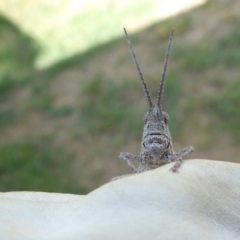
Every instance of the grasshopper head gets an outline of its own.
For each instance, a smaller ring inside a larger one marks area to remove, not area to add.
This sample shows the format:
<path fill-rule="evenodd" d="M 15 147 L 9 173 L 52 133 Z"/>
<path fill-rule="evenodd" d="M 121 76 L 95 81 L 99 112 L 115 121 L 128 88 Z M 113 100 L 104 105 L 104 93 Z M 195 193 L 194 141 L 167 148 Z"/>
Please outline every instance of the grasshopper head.
<path fill-rule="evenodd" d="M 144 119 L 144 126 L 142 142 L 143 147 L 148 150 L 151 154 L 156 155 L 161 155 L 170 147 L 171 143 L 171 138 L 170 133 L 168 127 L 168 122 L 169 118 L 167 113 L 160 110 L 158 107 L 154 106 L 145 114 Z"/>

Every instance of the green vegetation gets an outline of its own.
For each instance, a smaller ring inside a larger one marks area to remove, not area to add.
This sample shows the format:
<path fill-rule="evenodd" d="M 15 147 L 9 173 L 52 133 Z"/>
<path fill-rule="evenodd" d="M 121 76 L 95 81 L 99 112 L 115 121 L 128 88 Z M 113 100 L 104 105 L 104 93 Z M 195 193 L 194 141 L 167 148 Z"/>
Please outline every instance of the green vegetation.
<path fill-rule="evenodd" d="M 67 106 L 63 106 L 63 107 L 52 108 L 51 111 L 52 116 L 57 118 L 58 117 L 63 117 L 71 115 L 71 114 L 73 111 L 73 109 Z"/>
<path fill-rule="evenodd" d="M 166 77 L 166 81 L 164 93 L 164 101 L 163 106 L 164 104 L 164 110 L 168 113 L 170 117 L 169 126 L 172 136 L 174 139 L 178 139 L 181 133 L 181 129 L 182 129 L 181 125 L 183 124 L 182 118 L 180 114 L 180 107 L 178 103 L 182 96 L 182 86 L 181 81 L 177 73 L 168 73 L 168 76 Z"/>
<path fill-rule="evenodd" d="M 42 78 L 35 80 L 32 81 L 31 94 L 30 94 L 28 102 L 26 106 L 27 109 L 47 110 L 49 110 L 51 109 L 52 96 L 49 87 L 49 78 L 41 79 Z"/>
<path fill-rule="evenodd" d="M 31 93 L 28 99 L 27 104 L 26 102 L 22 104 L 23 109 L 42 110 L 49 110 L 51 106 L 52 97 L 49 88 L 49 78 L 47 73 L 41 73 L 37 72 L 34 66 L 34 62 L 36 58 L 39 53 L 40 49 L 34 40 L 24 34 L 13 24 L 6 19 L 0 16 L 0 35 L 1 39 L 0 50 L 0 59 L 1 63 L 0 74 L 0 101 L 7 100 L 11 92 L 15 89 L 23 88 L 25 86 L 31 86 Z M 0 124 L 1 122 L 4 120 L 0 120 Z M 0 119 L 3 119 L 1 116 Z M 11 116 L 7 114 L 9 117 Z"/>
<path fill-rule="evenodd" d="M 19 31 L 14 25 L 4 18 L 0 16 L 0 34 L 1 38 L 0 51 L 0 59 L 1 63 L 0 74 L 0 101 L 6 98 L 10 90 L 16 87 L 21 86 L 31 79 L 33 75 L 34 71 L 33 65 L 36 57 L 38 53 L 38 48 L 34 41 Z"/>
<path fill-rule="evenodd" d="M 233 67 L 239 66 L 240 58 L 240 51 L 239 47 L 240 43 L 240 33 L 238 29 L 234 29 L 234 31 L 229 33 L 218 39 L 217 44 L 214 45 L 210 44 L 207 47 L 206 44 L 186 48 L 186 46 L 174 49 L 174 54 L 175 58 L 179 61 L 180 66 L 188 71 L 196 72 L 199 73 L 203 71 L 206 71 L 218 65 Z"/>
<path fill-rule="evenodd" d="M 81 101 L 80 119 L 80 123 L 84 128 L 85 133 L 88 132 L 97 133 L 126 131 L 130 134 L 140 136 L 139 131 L 143 125 L 142 121 L 142 117 L 140 112 L 138 108 L 132 104 L 134 99 L 134 89 L 133 89 L 125 84 L 118 84 L 112 80 L 105 80 L 101 77 L 97 77 L 90 82 L 86 84 L 83 91 L 85 100 Z"/>
<path fill-rule="evenodd" d="M 33 191 L 45 191 L 52 192 L 50 191 L 65 192 L 63 191 L 72 192 L 79 192 L 84 193 L 84 190 L 79 187 L 72 187 L 71 180 L 66 178 L 66 165 L 67 163 L 65 159 L 67 154 L 62 154 L 61 150 L 55 148 L 47 139 L 38 142 L 28 141 L 17 143 L 5 144 L 0 147 L 0 191 L 9 191 L 7 190 L 16 191 L 26 190 Z"/>
<path fill-rule="evenodd" d="M 238 29 L 234 29 L 233 31 L 228 33 L 228 34 L 219 39 L 217 46 L 218 54 L 221 60 L 220 60 L 225 66 L 234 67 L 239 67 L 240 57 L 240 51 L 239 47 L 240 43 L 240 32 Z"/>
<path fill-rule="evenodd" d="M 210 48 L 212 47 L 204 48 L 195 47 L 191 49 L 187 48 L 189 49 L 184 48 L 175 50 L 175 55 L 174 55 L 179 62 L 180 66 L 188 71 L 200 73 L 212 67 L 216 66 L 219 62 L 219 55 L 217 50 L 214 50 Z"/>
<path fill-rule="evenodd" d="M 6 110 L 4 111 L 0 111 L 0 125 L 10 124 L 14 124 L 14 123 L 16 119 L 16 113 L 14 111 L 10 110 Z"/>
<path fill-rule="evenodd" d="M 72 55 L 48 69 L 36 70 L 33 64 L 40 50 L 37 43 L 6 19 L 0 17 L 0 129 L 1 133 L 0 144 L 0 191 L 26 190 L 85 193 L 108 181 L 111 177 L 127 173 L 127 167 L 116 158 L 120 150 L 139 154 L 143 123 L 142 119 L 147 107 L 141 85 L 124 37 L 107 42 L 105 40 L 120 30 L 115 28 L 113 15 L 111 14 L 103 21 L 105 26 L 110 25 L 100 34 L 104 43 L 79 54 Z M 175 31 L 167 72 L 163 108 L 170 116 L 170 130 L 177 150 L 188 145 L 193 145 L 196 150 L 192 158 L 226 159 L 233 159 L 240 143 L 240 86 L 239 82 L 240 50 L 240 42 L 239 17 L 235 12 L 237 1 L 227 5 L 213 0 L 214 4 L 209 4 L 178 16 L 155 24 L 130 35 L 143 72 L 155 103 L 168 37 L 173 26 Z M 72 37 L 79 35 L 79 28 L 74 24 L 80 20 L 77 16 L 70 27 L 61 37 L 62 41 L 68 40 L 62 49 L 60 44 L 48 56 L 50 62 L 61 53 L 67 55 L 64 50 Z M 90 35 L 81 34 L 82 39 L 92 45 L 103 27 L 101 22 Z M 225 133 L 237 141 L 223 144 L 228 148 L 227 154 L 219 142 L 225 141 Z M 86 15 L 81 24 L 91 21 L 97 22 L 94 14 L 90 16 Z M 135 10 L 140 13 L 143 9 L 139 7 Z M 213 29 L 208 29 L 213 25 L 205 23 L 215 23 Z M 210 147 L 206 151 L 206 145 Z"/>
<path fill-rule="evenodd" d="M 239 142 L 240 144 L 240 107 L 239 109 L 240 103 L 240 79 L 237 80 L 237 81 L 229 85 L 222 91 L 216 97 L 207 99 L 204 105 L 208 110 L 212 111 L 216 114 L 218 118 L 218 122 L 215 122 L 215 127 L 219 127 L 219 131 L 225 130 L 230 131 L 233 135 L 238 144 Z"/>
<path fill-rule="evenodd" d="M 230 49 L 234 48 L 239 47 L 240 39 L 240 31 L 236 31 L 236 29 L 233 29 L 235 30 L 231 32 L 224 36 L 218 40 L 218 48 L 220 49 L 229 48 L 227 49 L 232 48 Z"/>

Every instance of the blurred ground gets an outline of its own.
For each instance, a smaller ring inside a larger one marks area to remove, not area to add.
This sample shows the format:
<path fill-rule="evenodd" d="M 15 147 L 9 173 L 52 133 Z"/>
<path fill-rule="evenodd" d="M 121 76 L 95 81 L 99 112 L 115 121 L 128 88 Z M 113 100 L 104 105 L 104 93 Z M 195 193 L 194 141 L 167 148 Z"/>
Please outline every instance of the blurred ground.
<path fill-rule="evenodd" d="M 111 41 L 104 41 L 84 52 L 71 56 L 40 71 L 35 65 L 37 57 L 42 54 L 42 46 L 37 40 L 27 34 L 5 17 L 0 17 L 0 133 L 0 191 L 24 190 L 85 193 L 105 183 L 112 177 L 131 172 L 117 157 L 120 150 L 139 154 L 142 129 L 142 117 L 147 108 L 138 76 L 121 29 L 115 29 L 121 37 L 116 34 Z M 193 145 L 196 151 L 189 158 L 205 158 L 239 162 L 240 126 L 240 83 L 239 70 L 240 58 L 239 1 L 233 0 L 227 2 L 212 0 L 203 5 L 133 32 L 130 27 L 129 34 L 146 80 L 149 86 L 152 97 L 156 99 L 157 90 L 161 74 L 169 34 L 172 28 L 175 28 L 166 81 L 164 108 L 170 115 L 170 127 L 176 152 L 187 145 Z M 149 10 L 139 8 L 139 12 L 143 11 L 146 17 Z M 71 39 L 71 32 L 66 32 L 65 37 Z M 98 39 L 98 30 L 92 38 Z M 91 17 L 97 22 L 96 15 Z M 106 21 L 105 26 L 113 23 Z M 100 29 L 97 24 L 94 29 Z"/>

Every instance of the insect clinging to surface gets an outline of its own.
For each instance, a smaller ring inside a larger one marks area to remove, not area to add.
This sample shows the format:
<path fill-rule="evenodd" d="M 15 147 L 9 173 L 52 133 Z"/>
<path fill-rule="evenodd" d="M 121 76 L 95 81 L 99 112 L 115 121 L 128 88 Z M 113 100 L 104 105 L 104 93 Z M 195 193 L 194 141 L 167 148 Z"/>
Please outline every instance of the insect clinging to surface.
<path fill-rule="evenodd" d="M 131 42 L 127 33 L 126 29 L 124 28 L 125 35 L 135 64 L 140 77 L 143 89 L 148 105 L 148 110 L 144 116 L 144 126 L 142 139 L 141 146 L 140 156 L 125 152 L 121 152 L 119 155 L 119 159 L 126 163 L 130 167 L 134 173 L 139 173 L 153 169 L 157 168 L 163 165 L 171 162 L 175 162 L 174 166 L 170 170 L 174 172 L 177 172 L 182 163 L 183 159 L 188 155 L 194 151 L 194 148 L 191 146 L 186 147 L 177 153 L 174 152 L 173 147 L 171 136 L 168 128 L 168 124 L 169 118 L 167 113 L 163 111 L 162 106 L 164 91 L 165 78 L 171 43 L 172 38 L 174 29 L 171 32 L 168 44 L 164 65 L 163 71 L 158 91 L 158 95 L 156 105 L 153 104 L 148 88 L 141 71 L 132 46 Z M 137 167 L 134 166 L 131 161 L 135 161 L 139 162 L 139 166 Z M 127 175 L 123 175 L 112 179 L 113 180 L 126 176 Z"/>

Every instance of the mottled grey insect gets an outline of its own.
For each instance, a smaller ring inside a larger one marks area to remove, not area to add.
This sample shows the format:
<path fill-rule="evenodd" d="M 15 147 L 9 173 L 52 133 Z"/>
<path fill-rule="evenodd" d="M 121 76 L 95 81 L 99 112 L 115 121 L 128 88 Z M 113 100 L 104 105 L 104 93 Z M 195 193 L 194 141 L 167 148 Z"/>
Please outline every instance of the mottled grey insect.
<path fill-rule="evenodd" d="M 139 173 L 153 169 L 157 168 L 163 165 L 171 162 L 175 162 L 174 166 L 170 170 L 176 173 L 181 165 L 182 161 L 186 156 L 194 151 L 194 148 L 191 146 L 186 147 L 176 154 L 173 149 L 172 139 L 169 131 L 168 126 L 169 117 L 167 113 L 162 110 L 162 106 L 164 91 L 165 76 L 166 72 L 172 38 L 174 29 L 171 32 L 170 37 L 168 43 L 167 51 L 165 59 L 163 72 L 158 92 L 157 102 L 154 106 L 149 92 L 147 86 L 133 50 L 132 45 L 127 33 L 126 29 L 124 28 L 125 33 L 129 47 L 140 77 L 143 89 L 148 105 L 148 112 L 145 113 L 144 118 L 144 126 L 142 139 L 140 156 L 125 152 L 121 152 L 119 155 L 119 159 L 126 163 L 130 167 L 134 173 Z M 136 161 L 140 163 L 138 167 L 134 166 L 131 161 Z M 123 175 L 112 179 L 112 181 L 125 176 L 127 175 Z"/>

